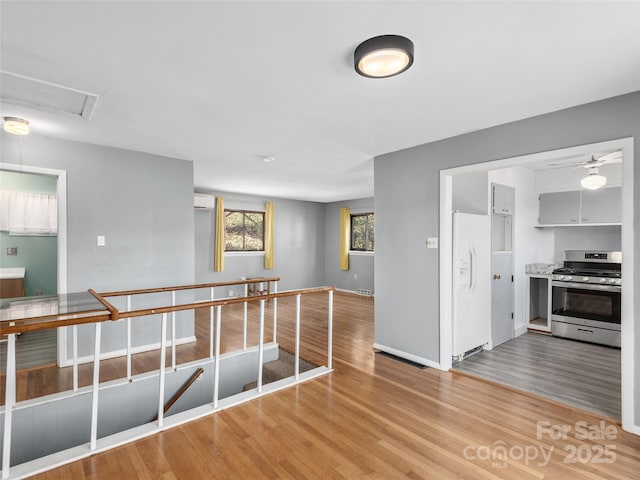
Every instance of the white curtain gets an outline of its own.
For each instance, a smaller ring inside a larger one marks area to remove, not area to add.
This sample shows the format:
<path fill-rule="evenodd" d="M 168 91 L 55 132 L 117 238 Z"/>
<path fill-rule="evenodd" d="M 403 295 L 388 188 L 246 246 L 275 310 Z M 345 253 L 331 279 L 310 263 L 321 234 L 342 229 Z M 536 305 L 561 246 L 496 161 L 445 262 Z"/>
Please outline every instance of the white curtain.
<path fill-rule="evenodd" d="M 19 235 L 57 235 L 57 196 L 53 194 L 26 192 L 0 191 L 0 230 Z"/>

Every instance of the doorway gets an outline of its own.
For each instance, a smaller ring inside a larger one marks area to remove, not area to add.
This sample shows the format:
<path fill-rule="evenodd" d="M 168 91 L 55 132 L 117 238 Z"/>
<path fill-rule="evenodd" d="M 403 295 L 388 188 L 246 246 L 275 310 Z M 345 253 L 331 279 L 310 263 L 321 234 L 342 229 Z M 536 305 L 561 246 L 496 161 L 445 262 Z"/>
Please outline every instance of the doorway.
<path fill-rule="evenodd" d="M 0 163 L 0 171 L 32 175 L 37 175 L 55 179 L 56 183 L 55 191 L 57 196 L 57 214 L 58 226 L 56 252 L 57 259 L 56 266 L 56 285 L 57 291 L 52 293 L 63 294 L 67 293 L 67 190 L 67 176 L 66 171 L 33 166 L 29 166 L 18 164 Z M 67 344 L 63 329 L 59 328 L 56 334 L 56 363 L 59 367 L 65 365 Z M 39 290 L 34 290 L 34 293 Z"/>
<path fill-rule="evenodd" d="M 633 281 L 633 239 L 633 138 L 615 140 L 545 152 L 461 167 L 441 171 L 440 182 L 440 322 L 440 369 L 449 370 L 452 366 L 451 349 L 452 329 L 451 320 L 452 252 L 451 245 L 452 179 L 455 174 L 485 171 L 500 168 L 521 166 L 534 162 L 550 161 L 554 159 L 588 155 L 596 151 L 607 151 L 620 150 L 625 160 L 622 164 L 622 205 L 621 248 L 625 261 L 622 266 L 622 274 L 625 279 L 622 289 L 622 321 L 621 372 L 621 415 L 623 429 L 640 434 L 640 428 L 634 424 L 634 374 L 633 370 L 635 341 L 634 328 Z M 522 322 L 516 324 L 516 335 L 527 331 L 526 325 Z"/>

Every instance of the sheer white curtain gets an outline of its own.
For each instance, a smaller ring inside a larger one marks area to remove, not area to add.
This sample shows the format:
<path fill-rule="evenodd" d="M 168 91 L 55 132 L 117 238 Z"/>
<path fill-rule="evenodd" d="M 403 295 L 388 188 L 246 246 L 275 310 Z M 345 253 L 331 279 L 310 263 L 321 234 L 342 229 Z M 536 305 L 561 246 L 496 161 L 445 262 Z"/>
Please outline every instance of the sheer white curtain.
<path fill-rule="evenodd" d="M 0 230 L 7 231 L 11 234 L 34 235 L 57 235 L 57 196 L 53 194 L 26 192 L 0 191 Z"/>

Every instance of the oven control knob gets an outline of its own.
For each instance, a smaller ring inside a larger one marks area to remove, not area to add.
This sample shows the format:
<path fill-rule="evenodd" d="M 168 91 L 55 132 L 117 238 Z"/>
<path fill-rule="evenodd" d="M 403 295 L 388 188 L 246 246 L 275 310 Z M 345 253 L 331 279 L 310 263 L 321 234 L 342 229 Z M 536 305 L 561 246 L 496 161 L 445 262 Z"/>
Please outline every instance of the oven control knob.
<path fill-rule="evenodd" d="M 582 280 L 583 282 L 587 282 L 589 281 L 589 277 L 583 277 Z"/>
<path fill-rule="evenodd" d="M 609 283 L 613 284 L 616 283 L 616 280 L 612 278 L 610 280 L 609 278 Z"/>
<path fill-rule="evenodd" d="M 607 281 L 607 279 L 605 278 L 601 278 L 600 281 L 600 283 L 606 283 Z"/>
<path fill-rule="evenodd" d="M 573 280 L 572 279 L 572 277 L 571 276 L 568 276 L 564 277 L 564 280 L 569 281 Z"/>

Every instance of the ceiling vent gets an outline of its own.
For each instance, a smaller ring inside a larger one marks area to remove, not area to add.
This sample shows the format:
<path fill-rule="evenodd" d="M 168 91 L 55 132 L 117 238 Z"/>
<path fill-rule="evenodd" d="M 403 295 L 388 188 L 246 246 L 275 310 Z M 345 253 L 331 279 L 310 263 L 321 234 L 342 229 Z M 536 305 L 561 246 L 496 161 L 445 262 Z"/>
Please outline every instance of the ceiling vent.
<path fill-rule="evenodd" d="M 39 80 L 5 71 L 0 71 L 0 97 L 2 101 L 32 108 L 76 115 L 88 120 L 90 118 L 98 98 L 98 95 Z"/>

